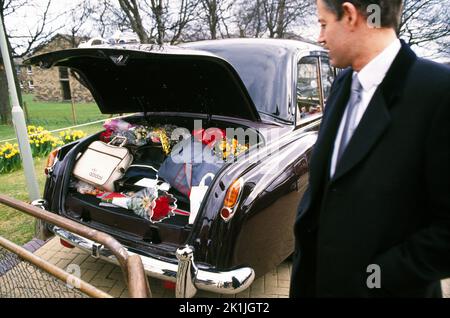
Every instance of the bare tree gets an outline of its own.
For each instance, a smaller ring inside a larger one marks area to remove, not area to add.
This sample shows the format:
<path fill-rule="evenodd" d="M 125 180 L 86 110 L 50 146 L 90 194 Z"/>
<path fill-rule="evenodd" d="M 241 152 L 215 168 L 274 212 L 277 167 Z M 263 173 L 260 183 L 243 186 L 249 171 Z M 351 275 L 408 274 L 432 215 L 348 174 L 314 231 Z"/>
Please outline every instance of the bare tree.
<path fill-rule="evenodd" d="M 183 34 L 191 23 L 195 21 L 199 17 L 196 11 L 200 3 L 196 0 L 182 0 L 176 14 L 176 18 L 173 21 L 169 29 L 172 31 L 172 37 L 170 41 L 171 44 L 174 44 L 182 40 Z"/>
<path fill-rule="evenodd" d="M 72 47 L 78 47 L 81 37 L 88 37 L 92 33 L 84 28 L 90 20 L 92 16 L 99 8 L 98 4 L 94 3 L 90 0 L 84 0 L 68 11 L 67 16 L 68 25 L 66 27 L 69 32 Z"/>
<path fill-rule="evenodd" d="M 270 38 L 284 38 L 286 31 L 291 25 L 304 18 L 310 13 L 312 2 L 308 0 L 261 0 L 261 4 L 263 8 L 265 24 Z"/>
<path fill-rule="evenodd" d="M 229 36 L 229 32 L 226 20 L 230 19 L 227 15 L 229 14 L 233 5 L 233 2 L 228 0 L 199 0 L 201 6 L 200 15 L 202 20 L 207 27 L 210 35 L 210 39 L 217 39 L 217 33 L 221 34 L 222 37 Z M 225 32 L 222 32 L 221 26 L 225 28 Z"/>
<path fill-rule="evenodd" d="M 150 0 L 149 6 L 150 10 L 149 15 L 155 23 L 156 35 L 155 43 L 162 45 L 165 42 L 172 44 L 182 41 L 183 33 L 191 22 L 193 22 L 197 17 L 196 10 L 199 4 L 198 0 L 181 0 L 174 2 L 159 0 Z"/>
<path fill-rule="evenodd" d="M 308 0 L 257 0 L 254 2 L 249 2 L 242 0 L 239 4 L 236 16 L 236 22 L 241 36 L 259 37 L 266 34 L 269 38 L 284 38 L 288 30 L 299 23 L 304 22 L 306 17 L 312 12 L 314 1 Z"/>
<path fill-rule="evenodd" d="M 1 54 L 0 56 L 0 124 L 8 124 L 11 122 L 11 118 L 9 102 L 9 96 L 7 78 L 3 59 Z M 0 13 L 2 17 L 3 22 L 3 11 Z M 16 91 L 20 92 L 20 88 Z M 4 25 L 3 23 L 3 27 L 5 27 Z"/>
<path fill-rule="evenodd" d="M 150 7 L 156 26 L 156 42 L 160 45 L 164 43 L 164 41 L 167 29 L 166 25 L 167 21 L 168 9 L 168 4 L 166 5 L 164 4 L 165 0 L 150 0 Z"/>
<path fill-rule="evenodd" d="M 124 14 L 130 27 L 138 36 L 142 43 L 149 43 L 153 41 L 161 45 L 166 42 L 173 44 L 179 42 L 183 36 L 183 32 L 188 28 L 189 24 L 197 18 L 196 10 L 199 4 L 198 0 L 180 0 L 175 2 L 166 0 L 146 0 L 142 1 L 132 0 L 119 0 L 120 8 Z"/>
<path fill-rule="evenodd" d="M 49 14 L 49 10 L 52 0 L 47 0 L 46 5 L 41 8 L 36 5 L 25 0 L 0 0 L 0 14 L 4 23 L 6 34 L 8 47 L 11 53 L 12 57 L 22 57 L 31 52 L 34 46 L 43 41 L 51 37 L 58 29 L 55 25 L 52 29 L 48 26 L 50 22 L 53 22 Z M 5 20 L 11 16 L 24 8 L 35 10 L 37 14 L 42 13 L 38 22 L 33 28 L 29 28 L 25 34 L 23 30 L 17 30 L 9 28 Z M 11 122 L 8 94 L 8 88 L 5 70 L 2 58 L 0 56 L 0 122 L 4 124 Z M 14 76 L 19 99 L 22 105 L 22 98 L 16 72 L 14 72 Z M 14 62 L 11 57 L 11 63 L 14 68 Z M 15 40 L 13 45 L 11 45 L 11 40 Z"/>
<path fill-rule="evenodd" d="M 90 19 L 97 28 L 99 35 L 104 38 L 112 34 L 117 31 L 131 30 L 132 28 L 125 13 L 116 3 L 109 0 L 98 0 L 97 4 L 94 11 L 91 16 Z"/>
<path fill-rule="evenodd" d="M 120 7 L 125 14 L 130 24 L 132 29 L 137 35 L 142 43 L 149 43 L 151 38 L 146 31 L 141 14 L 142 10 L 139 5 L 137 0 L 118 0 Z M 139 1 L 140 3 L 143 1 Z"/>
<path fill-rule="evenodd" d="M 266 30 L 265 23 L 263 20 L 264 14 L 262 5 L 261 0 L 257 0 L 254 2 L 250 2 L 245 0 L 241 0 L 236 7 L 235 18 L 236 16 L 236 24 L 238 28 L 240 37 L 254 37 L 259 38 Z"/>
<path fill-rule="evenodd" d="M 434 51 L 442 53 L 449 53 L 450 39 L 450 0 L 405 0 L 401 23 L 399 29 L 399 34 L 408 44 L 421 47 L 425 47 L 429 49 L 435 47 Z"/>

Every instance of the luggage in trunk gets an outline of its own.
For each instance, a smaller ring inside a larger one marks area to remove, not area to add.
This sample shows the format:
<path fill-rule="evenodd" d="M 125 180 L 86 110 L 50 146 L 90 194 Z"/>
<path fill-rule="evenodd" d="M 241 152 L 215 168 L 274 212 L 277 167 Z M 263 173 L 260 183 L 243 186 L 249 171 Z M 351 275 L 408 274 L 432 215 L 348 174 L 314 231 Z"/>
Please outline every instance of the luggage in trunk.
<path fill-rule="evenodd" d="M 156 244 L 162 242 L 167 243 L 184 244 L 194 221 L 195 217 L 190 217 L 191 207 L 189 195 L 192 186 L 198 186 L 204 175 L 214 175 L 225 166 L 226 161 L 219 160 L 220 164 L 208 162 L 197 162 L 190 156 L 198 150 L 191 151 L 189 147 L 182 148 L 187 145 L 200 150 L 202 154 L 207 150 L 214 156 L 218 155 L 220 159 L 231 154 L 233 149 L 237 154 L 246 150 L 249 146 L 238 145 L 236 140 L 227 143 L 223 134 L 223 152 L 219 153 L 202 140 L 203 130 L 199 134 L 183 125 L 183 129 L 193 132 L 190 138 L 175 142 L 170 138 L 159 134 L 162 128 L 157 123 L 154 128 L 145 126 L 141 124 L 132 124 L 124 122 L 115 122 L 114 127 L 122 130 L 120 134 L 134 141 L 128 147 L 133 155 L 133 161 L 123 177 L 115 181 L 115 192 L 126 193 L 127 199 L 144 191 L 145 187 L 135 184 L 144 179 L 148 181 L 163 180 L 158 183 L 166 182 L 170 184 L 170 189 L 165 189 L 164 194 L 176 201 L 171 210 L 169 217 L 160 219 L 144 218 L 148 216 L 137 212 L 133 205 L 128 204 L 122 207 L 112 205 L 116 200 L 106 201 L 104 194 L 98 193 L 97 189 L 80 189 L 79 181 L 72 176 L 72 180 L 65 203 L 65 213 L 75 219 L 110 233 L 118 233 L 131 237 L 135 240 Z M 180 154 L 184 151 L 188 153 L 190 164 L 174 162 L 172 155 Z M 113 138 L 114 134 L 108 132 L 110 125 L 105 132 L 99 134 L 100 139 L 104 137 Z M 187 177 L 189 168 L 193 172 L 188 182 L 179 179 Z M 207 186 L 214 182 L 214 178 L 209 178 Z M 197 209 L 201 203 L 201 199 L 194 205 Z M 161 192 L 157 190 L 156 194 L 158 199 Z M 170 126 L 174 129 L 174 124 L 165 124 Z M 214 128 L 216 132 L 224 129 Z M 171 156 L 167 155 L 169 147 Z M 173 141 L 170 145 L 167 140 Z M 157 136 L 152 132 L 158 132 Z M 150 131 L 147 135 L 146 129 Z"/>

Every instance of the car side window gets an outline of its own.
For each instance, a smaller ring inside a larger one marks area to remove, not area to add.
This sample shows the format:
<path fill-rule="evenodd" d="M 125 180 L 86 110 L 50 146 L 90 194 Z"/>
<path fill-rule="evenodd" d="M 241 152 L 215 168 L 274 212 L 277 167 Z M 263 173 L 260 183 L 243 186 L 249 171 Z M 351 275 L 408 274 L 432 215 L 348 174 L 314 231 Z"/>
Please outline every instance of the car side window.
<path fill-rule="evenodd" d="M 301 59 L 298 64 L 297 81 L 297 124 L 300 124 L 308 119 L 311 119 L 321 114 L 322 110 L 321 81 L 319 69 L 319 59 L 316 57 L 306 57 Z"/>
<path fill-rule="evenodd" d="M 325 104 L 330 94 L 331 88 L 335 77 L 333 68 L 330 65 L 330 63 L 328 58 L 321 57 L 321 74 L 323 93 L 324 104 Z"/>

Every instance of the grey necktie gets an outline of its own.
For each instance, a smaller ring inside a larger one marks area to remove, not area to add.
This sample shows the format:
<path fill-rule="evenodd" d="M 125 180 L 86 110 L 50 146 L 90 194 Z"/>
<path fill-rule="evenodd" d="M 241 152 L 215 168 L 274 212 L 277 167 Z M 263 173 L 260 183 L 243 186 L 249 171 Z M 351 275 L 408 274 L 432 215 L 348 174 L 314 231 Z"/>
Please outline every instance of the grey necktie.
<path fill-rule="evenodd" d="M 352 80 L 351 90 L 351 94 L 350 99 L 347 106 L 348 109 L 346 114 L 344 126 L 339 146 L 337 158 L 337 164 L 338 164 L 351 138 L 356 127 L 356 123 L 355 119 L 357 111 L 357 107 L 360 103 L 362 98 L 362 91 L 363 89 L 356 73 L 355 73 Z"/>

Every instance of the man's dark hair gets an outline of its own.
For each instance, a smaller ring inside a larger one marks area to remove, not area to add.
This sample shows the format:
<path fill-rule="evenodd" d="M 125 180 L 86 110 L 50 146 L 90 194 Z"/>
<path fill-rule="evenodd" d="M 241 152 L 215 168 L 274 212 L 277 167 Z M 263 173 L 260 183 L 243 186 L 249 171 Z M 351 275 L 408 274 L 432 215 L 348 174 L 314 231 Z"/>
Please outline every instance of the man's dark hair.
<path fill-rule="evenodd" d="M 335 13 L 339 20 L 342 18 L 344 13 L 342 5 L 343 3 L 348 2 L 352 3 L 364 16 L 368 16 L 372 13 L 367 11 L 368 6 L 373 5 L 378 5 L 381 9 L 381 27 L 398 29 L 400 22 L 401 13 L 403 6 L 403 0 L 323 0 L 326 5 L 331 11 Z"/>

